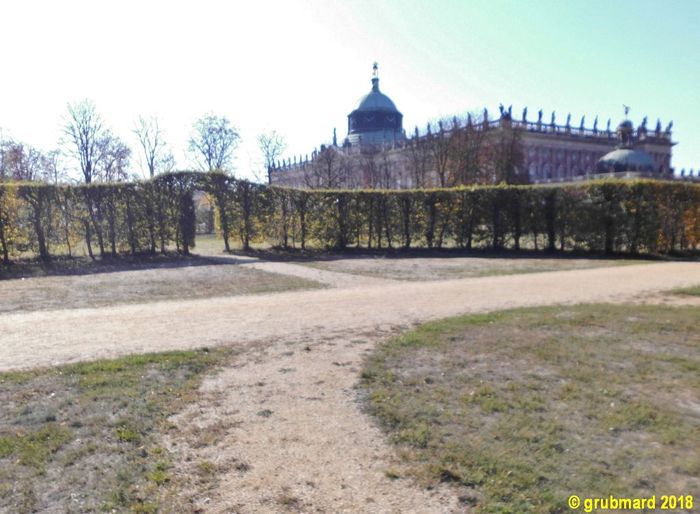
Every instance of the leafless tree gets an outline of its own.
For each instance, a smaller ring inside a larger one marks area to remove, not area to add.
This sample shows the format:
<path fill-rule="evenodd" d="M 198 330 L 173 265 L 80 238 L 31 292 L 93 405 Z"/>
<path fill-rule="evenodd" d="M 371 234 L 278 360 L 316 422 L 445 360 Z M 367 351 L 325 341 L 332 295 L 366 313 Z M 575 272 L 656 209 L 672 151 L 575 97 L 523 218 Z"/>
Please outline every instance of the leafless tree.
<path fill-rule="evenodd" d="M 136 135 L 142 148 L 144 158 L 150 178 L 153 178 L 158 171 L 170 171 L 174 166 L 174 158 L 167 148 L 163 133 L 156 117 L 146 118 L 140 116 L 133 131 Z"/>
<path fill-rule="evenodd" d="M 258 137 L 258 144 L 264 160 L 264 163 L 267 174 L 268 183 L 271 183 L 271 169 L 287 147 L 283 137 L 275 131 L 261 133 Z"/>
<path fill-rule="evenodd" d="M 408 151 L 408 161 L 412 180 L 414 188 L 422 188 L 427 186 L 427 180 L 432 160 L 429 141 L 424 137 L 420 137 L 417 128 L 414 137 L 408 141 L 407 145 Z"/>
<path fill-rule="evenodd" d="M 36 149 L 28 145 L 10 140 L 2 142 L 2 176 L 17 181 L 34 181 L 40 179 L 42 163 L 42 154 Z"/>
<path fill-rule="evenodd" d="M 79 163 L 85 183 L 91 183 L 98 172 L 97 167 L 101 154 L 101 147 L 104 134 L 103 122 L 93 103 L 87 99 L 77 103 L 68 105 L 68 114 L 64 126 L 64 134 L 69 144 L 69 151 Z"/>
<path fill-rule="evenodd" d="M 43 166 L 44 179 L 51 184 L 57 184 L 66 182 L 68 177 L 64 166 L 61 160 L 61 151 L 58 149 L 54 149 L 43 155 Z"/>
<path fill-rule="evenodd" d="M 333 189 L 340 188 L 342 184 L 342 178 L 348 170 L 348 164 L 347 159 L 335 146 L 328 146 L 321 149 L 315 157 L 305 173 L 304 177 L 307 187 L 312 188 Z"/>
<path fill-rule="evenodd" d="M 451 148 L 450 138 L 451 134 L 447 129 L 448 120 L 438 120 L 438 131 L 426 136 L 430 144 L 430 148 L 434 169 L 437 175 L 440 187 L 449 187 L 450 176 L 449 175 L 449 163 Z"/>
<path fill-rule="evenodd" d="M 509 125 L 505 125 L 495 130 L 499 131 L 488 136 L 485 150 L 487 154 L 485 161 L 488 163 L 486 167 L 487 171 L 486 180 L 492 183 L 522 184 L 530 181 L 523 165 L 524 155 L 522 145 L 520 129 Z"/>
<path fill-rule="evenodd" d="M 193 124 L 193 131 L 189 141 L 189 149 L 193 157 L 205 171 L 230 169 L 232 165 L 232 155 L 240 139 L 238 131 L 225 116 L 218 116 L 208 113 Z"/>
<path fill-rule="evenodd" d="M 128 178 L 128 168 L 131 151 L 123 141 L 109 132 L 106 132 L 103 136 L 100 143 L 100 178 L 106 182 L 122 181 Z"/>
<path fill-rule="evenodd" d="M 480 183 L 484 182 L 482 171 L 484 156 L 484 144 L 486 132 L 482 129 L 478 116 L 473 119 L 470 115 L 467 119 L 454 120 L 450 138 L 449 175 L 450 186 Z"/>
<path fill-rule="evenodd" d="M 0 141 L 0 178 L 6 178 L 18 181 L 43 181 L 55 184 L 64 180 L 65 176 L 59 164 L 59 151 L 55 150 L 47 153 L 42 152 L 32 146 L 10 140 Z"/>

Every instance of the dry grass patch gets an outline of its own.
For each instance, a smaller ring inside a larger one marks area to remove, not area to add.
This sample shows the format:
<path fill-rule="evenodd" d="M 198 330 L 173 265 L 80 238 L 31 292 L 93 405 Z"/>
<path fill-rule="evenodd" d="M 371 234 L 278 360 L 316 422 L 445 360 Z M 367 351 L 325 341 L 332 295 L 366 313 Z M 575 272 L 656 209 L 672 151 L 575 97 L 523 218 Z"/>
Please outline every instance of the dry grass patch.
<path fill-rule="evenodd" d="M 692 494 L 700 489 L 700 338 L 697 329 L 697 309 L 654 306 L 588 305 L 584 306 L 526 309 L 456 318 L 426 325 L 384 344 L 369 358 L 362 376 L 369 409 L 386 428 L 415 477 L 427 483 L 449 481 L 461 486 L 461 500 L 477 512 L 525 514 L 567 512 L 566 500 L 569 495 L 643 497 L 655 494 Z"/>
<path fill-rule="evenodd" d="M 140 355 L 25 372 L 0 373 L 0 469 L 0 511 L 18 513 L 58 510 L 68 512 L 158 512 L 158 500 L 171 480 L 171 460 L 167 451 L 159 445 L 159 434 L 168 429 L 167 417 L 197 398 L 197 389 L 203 374 L 229 358 L 231 350 L 220 348 L 212 351 L 206 350 Z"/>
<path fill-rule="evenodd" d="M 128 268 L 102 273 L 24 278 L 0 281 L 0 312 L 10 312 L 107 306 L 117 304 L 217 297 L 274 292 L 322 287 L 319 283 L 301 278 L 262 271 L 231 263 L 218 262 L 214 260 L 191 258 L 187 265 L 167 263 L 155 267 L 132 270 Z"/>
<path fill-rule="evenodd" d="M 387 279 L 413 281 L 444 280 L 477 277 L 593 268 L 637 264 L 651 261 L 623 259 L 614 259 L 538 257 L 505 257 L 493 256 L 457 257 L 453 256 L 410 258 L 387 256 L 377 256 L 313 261 L 300 264 L 324 270 Z"/>

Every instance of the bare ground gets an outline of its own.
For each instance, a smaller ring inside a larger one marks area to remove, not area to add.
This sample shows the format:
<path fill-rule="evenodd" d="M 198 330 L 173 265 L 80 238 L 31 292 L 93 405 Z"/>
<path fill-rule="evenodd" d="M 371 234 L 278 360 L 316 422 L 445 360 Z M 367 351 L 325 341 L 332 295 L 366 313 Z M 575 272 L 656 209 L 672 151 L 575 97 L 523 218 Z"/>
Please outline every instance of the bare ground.
<path fill-rule="evenodd" d="M 323 274 L 326 280 L 342 287 L 321 290 L 106 307 L 7 314 L 0 316 L 2 343 L 0 369 L 17 369 L 140 352 L 230 344 L 251 347 L 244 360 L 205 381 L 203 401 L 172 420 L 177 428 L 169 445 L 179 460 L 180 484 L 187 485 L 180 496 L 172 500 L 179 510 L 198 512 L 450 512 L 459 508 L 449 490 L 425 491 L 406 481 L 391 479 L 392 453 L 380 433 L 360 409 L 354 389 L 362 356 L 379 340 L 401 328 L 452 315 L 522 306 L 633 300 L 659 291 L 700 284 L 700 263 L 665 263 L 429 282 L 369 281 L 355 288 L 357 276 L 350 280 Z M 310 278 L 295 265 L 249 262 L 251 266 L 268 271 L 281 271 Z M 216 480 L 197 482 L 194 478 L 202 462 L 214 463 Z"/>

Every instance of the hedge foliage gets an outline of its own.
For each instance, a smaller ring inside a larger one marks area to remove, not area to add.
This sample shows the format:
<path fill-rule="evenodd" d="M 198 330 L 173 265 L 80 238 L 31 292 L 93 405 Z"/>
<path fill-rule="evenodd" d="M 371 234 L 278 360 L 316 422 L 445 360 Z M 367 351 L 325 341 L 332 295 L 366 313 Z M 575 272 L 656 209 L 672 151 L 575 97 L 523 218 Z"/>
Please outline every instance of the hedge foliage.
<path fill-rule="evenodd" d="M 35 183 L 0 183 L 0 249 L 5 263 L 28 252 L 47 260 L 53 255 L 72 255 L 86 251 L 90 256 L 166 252 L 169 248 L 187 254 L 195 243 L 195 192 L 204 192 L 216 210 L 216 223 L 227 250 L 236 238 L 244 249 L 263 241 L 286 248 L 324 247 L 341 249 L 352 246 L 372 248 L 454 247 L 465 248 L 579 250 L 599 252 L 666 254 L 697 250 L 700 237 L 700 184 L 643 180 L 626 181 L 610 180 L 552 186 L 482 186 L 427 190 L 369 190 L 351 191 L 299 190 L 265 186 L 235 179 L 222 173 L 180 172 L 162 175 L 145 182 L 57 186 Z"/>

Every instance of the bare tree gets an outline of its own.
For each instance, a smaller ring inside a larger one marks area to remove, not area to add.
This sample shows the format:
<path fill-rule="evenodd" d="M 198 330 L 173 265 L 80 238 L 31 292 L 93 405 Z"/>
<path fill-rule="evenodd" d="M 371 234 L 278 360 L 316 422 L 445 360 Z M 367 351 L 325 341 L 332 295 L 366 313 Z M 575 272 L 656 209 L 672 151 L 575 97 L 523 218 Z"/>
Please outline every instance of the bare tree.
<path fill-rule="evenodd" d="M 264 159 L 265 168 L 267 172 L 268 184 L 271 184 L 271 171 L 275 163 L 283 153 L 287 146 L 282 136 L 273 130 L 273 131 L 262 133 L 258 136 L 258 144 Z"/>
<path fill-rule="evenodd" d="M 0 141 L 0 179 L 5 178 L 18 181 L 42 181 L 56 184 L 65 180 L 65 173 L 59 163 L 59 151 L 55 150 L 45 153 L 29 145 L 10 140 Z"/>
<path fill-rule="evenodd" d="M 57 184 L 66 182 L 68 177 L 64 166 L 61 161 L 61 151 L 58 149 L 54 149 L 42 155 L 42 165 L 44 178 L 48 183 Z"/>
<path fill-rule="evenodd" d="M 430 133 L 426 136 L 430 143 L 430 147 L 434 168 L 437 175 L 440 187 L 450 187 L 449 167 L 450 149 L 450 141 L 451 133 L 447 130 L 445 126 L 450 121 L 446 120 L 438 120 L 439 131 L 433 134 Z"/>
<path fill-rule="evenodd" d="M 486 179 L 493 183 L 520 184 L 529 182 L 529 178 L 523 164 L 524 156 L 521 138 L 521 130 L 511 125 L 506 125 L 499 128 L 497 133 L 490 137 L 487 150 L 489 154 L 486 161 L 490 163 L 488 172 L 490 176 Z"/>
<path fill-rule="evenodd" d="M 205 171 L 230 169 L 232 164 L 232 155 L 240 139 L 238 131 L 225 116 L 216 116 L 212 114 L 208 114 L 193 123 L 193 131 L 189 141 L 189 149 L 194 158 Z"/>
<path fill-rule="evenodd" d="M 69 151 L 78 160 L 85 183 L 91 183 L 97 174 L 97 167 L 101 154 L 101 146 L 104 133 L 103 122 L 96 110 L 94 104 L 88 100 L 84 100 L 75 104 L 68 104 L 68 115 L 64 127 L 64 133 L 68 141 L 72 146 Z"/>
<path fill-rule="evenodd" d="M 485 181 L 482 173 L 484 154 L 485 131 L 481 129 L 481 123 L 478 116 L 474 118 L 477 122 L 473 123 L 471 114 L 466 120 L 462 119 L 461 123 L 455 118 L 450 139 L 449 173 L 450 177 L 449 182 L 451 186 L 480 183 Z"/>
<path fill-rule="evenodd" d="M 2 141 L 2 176 L 17 181 L 33 181 L 41 179 L 42 165 L 42 155 L 40 151 L 28 145 L 10 140 Z"/>
<path fill-rule="evenodd" d="M 109 132 L 106 132 L 103 136 L 100 143 L 100 178 L 106 182 L 122 181 L 128 178 L 128 168 L 131 151 L 123 141 Z"/>
<path fill-rule="evenodd" d="M 174 158 L 171 153 L 167 150 L 163 132 L 160 128 L 157 117 L 145 118 L 140 116 L 133 131 L 136 135 L 142 148 L 145 161 L 149 174 L 152 179 L 159 170 L 166 171 L 170 171 L 174 165 Z"/>
<path fill-rule="evenodd" d="M 428 185 L 426 182 L 432 160 L 429 141 L 424 137 L 419 136 L 417 127 L 414 136 L 409 140 L 407 145 L 408 151 L 408 159 L 412 181 L 415 188 L 422 188 Z"/>
<path fill-rule="evenodd" d="M 347 172 L 348 166 L 347 160 L 337 148 L 332 145 L 327 147 L 322 147 L 321 151 L 316 155 L 304 176 L 307 187 L 311 188 L 334 189 L 341 187 L 343 175 Z"/>

